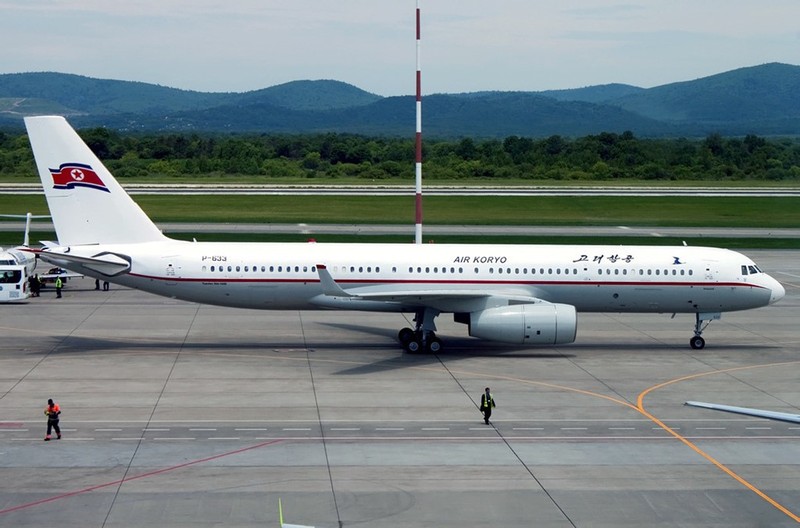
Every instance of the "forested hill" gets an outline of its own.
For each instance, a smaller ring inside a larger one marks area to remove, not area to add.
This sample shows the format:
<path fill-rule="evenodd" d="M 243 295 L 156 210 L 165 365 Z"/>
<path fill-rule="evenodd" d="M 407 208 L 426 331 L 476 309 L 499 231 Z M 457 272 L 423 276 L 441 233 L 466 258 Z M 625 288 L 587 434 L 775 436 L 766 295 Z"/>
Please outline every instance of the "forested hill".
<path fill-rule="evenodd" d="M 631 131 L 638 136 L 661 137 L 722 135 L 799 135 L 800 126 L 800 66 L 772 63 L 730 71 L 693 81 L 679 82 L 647 89 L 619 84 L 540 92 L 487 92 L 431 95 L 424 98 L 424 131 L 428 136 L 481 138 L 517 136 L 546 137 L 556 134 L 574 137 L 605 132 Z M 381 97 L 337 80 L 297 81 L 245 93 L 202 93 L 137 82 L 96 79 L 63 73 L 21 73 L 0 75 L 0 127 L 19 129 L 23 115 L 65 114 L 76 127 L 104 126 L 120 130 L 297 133 L 339 132 L 389 136 L 407 136 L 414 133 L 414 97 Z"/>

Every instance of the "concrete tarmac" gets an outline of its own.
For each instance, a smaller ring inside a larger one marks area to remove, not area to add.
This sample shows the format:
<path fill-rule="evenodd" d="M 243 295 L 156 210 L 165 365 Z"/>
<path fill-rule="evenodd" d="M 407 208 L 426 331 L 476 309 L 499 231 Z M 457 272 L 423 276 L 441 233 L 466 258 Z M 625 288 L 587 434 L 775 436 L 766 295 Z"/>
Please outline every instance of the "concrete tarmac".
<path fill-rule="evenodd" d="M 446 349 L 436 356 L 404 354 L 396 341 L 397 330 L 409 323 L 403 315 L 338 312 L 263 312 L 196 305 L 111 286 L 110 292 L 95 291 L 93 279 L 68 280 L 62 300 L 50 289 L 24 303 L 0 306 L 0 527 L 119 527 L 278 526 L 278 498 L 287 522 L 326 527 L 705 527 L 797 526 L 800 516 L 800 425 L 727 414 L 683 405 L 692 400 L 797 413 L 800 408 L 800 251 L 748 251 L 760 266 L 785 284 L 788 296 L 775 306 L 725 315 L 705 330 L 706 349 L 693 351 L 688 345 L 694 322 L 690 315 L 579 314 L 578 341 L 569 346 L 521 348 L 469 339 L 465 328 L 442 315 L 437 321 Z M 62 406 L 62 440 L 45 442 L 44 402 L 51 396 Z M 490 425 L 484 425 L 477 406 L 484 386 L 490 386 L 498 404 Z"/>

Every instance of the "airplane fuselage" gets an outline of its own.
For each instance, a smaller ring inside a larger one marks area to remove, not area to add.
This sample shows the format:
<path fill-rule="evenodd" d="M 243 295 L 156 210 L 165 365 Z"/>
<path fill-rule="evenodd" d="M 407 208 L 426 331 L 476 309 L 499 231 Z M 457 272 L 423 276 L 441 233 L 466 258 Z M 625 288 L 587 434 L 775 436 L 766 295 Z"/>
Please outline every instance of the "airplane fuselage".
<path fill-rule="evenodd" d="M 428 289 L 455 291 L 480 289 L 490 294 L 538 298 L 547 302 L 569 304 L 584 312 L 665 312 L 686 313 L 736 311 L 770 304 L 777 281 L 759 271 L 748 257 L 730 250 L 697 247 L 537 245 L 455 245 L 283 243 L 214 243 L 169 241 L 72 249 L 88 257 L 102 252 L 123 255 L 131 260 L 130 272 L 115 278 L 117 283 L 161 295 L 201 303 L 256 309 L 314 309 L 333 308 L 406 311 L 416 308 L 412 298 L 374 306 L 367 300 L 337 299 L 323 293 L 316 266 L 323 263 L 337 283 L 351 291 L 368 291 L 372 287 L 391 287 L 396 291 Z M 443 312 L 475 311 L 492 305 L 491 296 L 474 300 L 475 306 L 466 306 L 462 300 L 448 308 L 448 299 L 443 299 L 440 308 Z M 92 268 L 77 268 L 73 261 L 69 267 L 93 276 Z"/>

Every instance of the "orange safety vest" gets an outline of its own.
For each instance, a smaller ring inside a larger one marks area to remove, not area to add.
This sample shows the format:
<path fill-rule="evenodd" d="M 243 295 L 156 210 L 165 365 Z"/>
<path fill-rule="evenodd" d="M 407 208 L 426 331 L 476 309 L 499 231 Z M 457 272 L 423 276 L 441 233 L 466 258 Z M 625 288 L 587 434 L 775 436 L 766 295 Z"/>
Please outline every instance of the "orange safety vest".
<path fill-rule="evenodd" d="M 49 420 L 58 420 L 59 418 L 60 407 L 58 404 L 54 404 L 52 408 L 48 405 L 45 409 L 44 414 L 47 415 Z"/>

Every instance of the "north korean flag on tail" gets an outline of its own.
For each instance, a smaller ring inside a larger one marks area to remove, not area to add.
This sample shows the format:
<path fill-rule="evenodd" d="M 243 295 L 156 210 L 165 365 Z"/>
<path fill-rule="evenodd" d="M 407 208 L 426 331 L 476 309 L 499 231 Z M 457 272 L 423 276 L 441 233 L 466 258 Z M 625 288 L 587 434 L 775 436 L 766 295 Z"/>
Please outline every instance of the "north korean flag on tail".
<path fill-rule="evenodd" d="M 50 169 L 54 184 L 54 188 L 59 189 L 72 189 L 76 187 L 85 187 L 110 192 L 95 171 L 89 165 L 77 163 L 62 163 L 58 169 Z"/>

